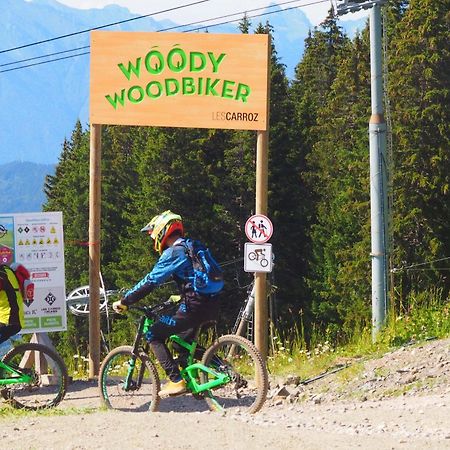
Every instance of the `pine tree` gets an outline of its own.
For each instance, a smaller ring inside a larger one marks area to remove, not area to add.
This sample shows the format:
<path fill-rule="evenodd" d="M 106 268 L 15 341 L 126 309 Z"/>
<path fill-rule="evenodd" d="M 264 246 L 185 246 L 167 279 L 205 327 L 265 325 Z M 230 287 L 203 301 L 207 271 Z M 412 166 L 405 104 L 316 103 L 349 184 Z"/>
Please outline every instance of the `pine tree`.
<path fill-rule="evenodd" d="M 450 78 L 448 0 L 412 0 L 397 28 L 398 32 L 392 42 L 389 93 L 392 109 L 392 118 L 394 129 L 394 246 L 393 250 L 394 266 L 399 267 L 420 264 L 417 268 L 428 270 L 401 271 L 394 278 L 395 290 L 405 297 L 411 290 L 422 291 L 436 287 L 443 287 L 443 298 L 447 297 L 450 286 L 450 280 L 445 271 L 431 270 L 434 265 L 421 265 L 426 262 L 448 257 L 450 253 L 450 200 L 449 196 L 450 176 L 450 128 L 449 106 Z"/>
<path fill-rule="evenodd" d="M 326 212 L 323 208 L 327 198 L 323 184 L 330 182 L 325 161 L 334 165 L 333 158 L 326 155 L 322 165 L 319 156 L 309 156 L 316 148 L 321 149 L 316 143 L 322 140 L 324 131 L 321 127 L 328 123 L 328 118 L 325 118 L 328 102 L 335 93 L 330 90 L 338 73 L 340 60 L 351 55 L 351 44 L 339 25 L 331 10 L 329 15 L 325 21 L 311 32 L 305 41 L 305 50 L 302 60 L 297 66 L 290 94 L 295 104 L 295 112 L 296 144 L 290 154 L 291 160 L 295 161 L 298 182 L 301 186 L 300 211 L 296 216 L 301 222 L 307 236 L 301 249 L 308 273 L 305 277 L 310 290 L 308 310 L 311 306 L 317 320 L 328 320 L 332 317 L 336 319 L 336 300 L 329 302 L 323 298 L 326 294 L 327 272 L 335 262 L 327 258 L 321 246 L 326 241 L 325 237 L 334 231 L 320 222 L 326 219 Z M 320 311 L 326 304 L 335 306 L 326 310 Z M 317 306 L 323 301 L 322 307 Z M 319 230 L 323 232 L 322 237 Z"/>
<path fill-rule="evenodd" d="M 301 169 L 301 163 L 295 150 L 295 146 L 298 139 L 298 133 L 295 126 L 295 114 L 294 105 L 290 96 L 288 80 L 285 71 L 285 67 L 281 62 L 271 38 L 270 71 L 270 118 L 269 141 L 269 191 L 268 206 L 269 214 L 274 226 L 274 234 L 271 240 L 275 261 L 273 279 L 277 287 L 277 312 L 285 319 L 296 320 L 296 313 L 292 316 L 292 311 L 297 312 L 305 307 L 307 302 L 303 280 L 305 276 L 305 254 L 303 250 L 305 246 L 305 211 L 303 206 L 304 190 L 299 174 Z M 270 23 L 257 26 L 256 33 L 274 34 Z"/>
<path fill-rule="evenodd" d="M 338 71 L 325 104 L 318 112 L 318 123 L 316 129 L 318 139 L 308 157 L 309 171 L 307 179 L 316 200 L 316 217 L 311 229 L 311 237 L 313 253 L 311 260 L 311 271 L 308 278 L 312 293 L 314 317 L 330 330 L 351 331 L 365 326 L 369 319 L 370 293 L 370 238 L 369 173 L 367 125 L 370 114 L 370 83 L 368 38 L 366 32 L 363 38 L 356 36 L 352 51 L 338 63 Z"/>
<path fill-rule="evenodd" d="M 89 179 L 89 136 L 82 128 L 81 124 L 78 120 L 69 141 L 64 141 L 62 153 L 55 171 L 55 176 L 47 178 L 45 190 L 48 199 L 44 207 L 44 211 L 62 211 L 65 246 L 65 260 L 66 286 L 69 291 L 88 282 L 88 258 L 87 254 L 88 244 L 88 233 L 89 211 L 88 201 Z"/>
<path fill-rule="evenodd" d="M 239 23 L 238 27 L 241 33 L 244 34 L 248 34 L 251 26 L 251 22 L 246 13 L 245 13 L 243 18 L 242 19 Z"/>
<path fill-rule="evenodd" d="M 305 48 L 302 60 L 297 66 L 295 72 L 295 77 L 292 88 L 292 94 L 296 104 L 297 121 L 301 134 L 302 141 L 308 148 L 307 153 L 315 141 L 314 127 L 317 119 L 317 111 L 325 102 L 331 86 L 337 73 L 337 63 L 341 57 L 349 49 L 349 40 L 344 33 L 331 9 L 328 16 L 305 40 Z"/>

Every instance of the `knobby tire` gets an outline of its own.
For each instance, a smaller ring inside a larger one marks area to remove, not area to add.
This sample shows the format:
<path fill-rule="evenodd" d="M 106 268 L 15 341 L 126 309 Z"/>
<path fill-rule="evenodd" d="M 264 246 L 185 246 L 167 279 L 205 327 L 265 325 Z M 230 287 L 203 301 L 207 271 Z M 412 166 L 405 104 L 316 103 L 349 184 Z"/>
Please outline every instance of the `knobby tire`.
<path fill-rule="evenodd" d="M 116 409 L 124 411 L 157 411 L 159 403 L 160 380 L 155 366 L 144 352 L 140 353 L 136 358 L 136 364 L 133 371 L 132 382 L 132 386 L 125 387 L 125 382 L 132 353 L 133 348 L 130 346 L 122 346 L 114 349 L 106 356 L 101 365 L 99 375 L 99 381 L 100 397 L 104 406 L 110 409 Z"/>
<path fill-rule="evenodd" d="M 68 384 L 68 375 L 66 366 L 60 355 L 47 346 L 37 343 L 25 343 L 17 346 L 12 349 L 3 357 L 2 361 L 9 366 L 18 368 L 22 371 L 33 376 L 33 380 L 30 384 L 16 383 L 4 386 L 0 386 L 0 391 L 2 396 L 9 404 L 15 408 L 31 410 L 36 410 L 53 407 L 57 406 L 65 396 Z M 27 361 L 26 366 L 23 361 Z"/>
<path fill-rule="evenodd" d="M 205 399 L 210 409 L 215 411 L 220 410 L 227 410 L 254 413 L 260 410 L 266 400 L 268 388 L 268 375 L 266 366 L 259 351 L 250 341 L 243 337 L 235 335 L 224 335 L 216 340 L 205 352 L 202 359 L 203 364 L 217 371 L 228 373 L 231 379 L 226 385 L 208 391 L 205 395 Z M 208 381 L 208 374 L 200 372 L 200 380 L 204 383 Z"/>

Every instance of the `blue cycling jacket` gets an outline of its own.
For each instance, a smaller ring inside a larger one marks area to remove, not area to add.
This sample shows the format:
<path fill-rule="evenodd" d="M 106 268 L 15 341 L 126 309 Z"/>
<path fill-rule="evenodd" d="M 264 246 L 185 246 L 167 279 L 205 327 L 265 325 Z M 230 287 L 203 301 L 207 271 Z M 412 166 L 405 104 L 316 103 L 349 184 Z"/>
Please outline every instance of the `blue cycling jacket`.
<path fill-rule="evenodd" d="M 183 245 L 184 239 L 179 237 L 171 247 L 166 248 L 153 268 L 148 274 L 131 289 L 127 292 L 122 301 L 123 304 L 128 305 L 132 304 L 140 300 L 147 295 L 157 287 L 166 281 L 172 276 L 176 281 L 182 295 L 184 295 L 189 288 L 192 284 L 194 275 L 192 263 Z"/>

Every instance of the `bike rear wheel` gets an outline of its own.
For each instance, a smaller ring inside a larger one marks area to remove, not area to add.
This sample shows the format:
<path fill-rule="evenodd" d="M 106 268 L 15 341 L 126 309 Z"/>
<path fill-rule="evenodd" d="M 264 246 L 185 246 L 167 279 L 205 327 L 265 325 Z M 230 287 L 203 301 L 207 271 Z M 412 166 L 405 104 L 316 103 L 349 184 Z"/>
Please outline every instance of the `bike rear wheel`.
<path fill-rule="evenodd" d="M 213 370 L 221 373 L 225 373 L 230 377 L 230 381 L 224 385 L 206 392 L 205 399 L 210 409 L 215 411 L 227 410 L 254 413 L 261 409 L 266 399 L 268 387 L 268 373 L 264 362 L 258 350 L 249 340 L 237 335 L 226 335 L 217 339 L 206 351 L 202 359 L 202 363 Z M 200 374 L 200 382 L 205 383 L 215 378 L 202 370 Z"/>
<path fill-rule="evenodd" d="M 125 411 L 156 411 L 158 407 L 159 401 L 158 393 L 160 389 L 160 382 L 156 368 L 144 352 L 135 357 L 132 352 L 133 348 L 130 346 L 121 346 L 111 351 L 105 358 L 100 368 L 99 379 L 100 396 L 104 405 L 109 408 Z"/>
<path fill-rule="evenodd" d="M 35 343 L 24 343 L 12 349 L 3 357 L 2 361 L 7 365 L 15 369 L 24 374 L 31 376 L 32 380 L 30 383 L 18 383 L 10 384 L 0 387 L 3 398 L 14 407 L 32 410 L 36 410 L 46 408 L 53 407 L 59 404 L 64 397 L 67 389 L 68 381 L 68 376 L 66 367 L 63 360 L 55 351 L 41 344 Z"/>

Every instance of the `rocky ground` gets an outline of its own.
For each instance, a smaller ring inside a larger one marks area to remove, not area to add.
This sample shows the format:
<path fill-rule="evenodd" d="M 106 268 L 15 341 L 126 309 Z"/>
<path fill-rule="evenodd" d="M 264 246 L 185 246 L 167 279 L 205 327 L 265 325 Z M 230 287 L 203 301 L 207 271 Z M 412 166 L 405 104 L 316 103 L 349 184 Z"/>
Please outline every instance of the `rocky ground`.
<path fill-rule="evenodd" d="M 4 449 L 142 449 L 146 448 L 167 449 L 295 449 L 299 448 L 308 449 L 450 449 L 450 339 L 427 341 L 419 344 L 406 346 L 373 360 L 347 360 L 333 370 L 302 383 L 295 374 L 279 379 L 272 378 L 269 397 L 262 411 L 254 415 L 210 413 L 204 403 L 187 396 L 163 400 L 159 413 L 127 413 L 99 410 L 99 398 L 95 382 L 77 381 L 71 384 L 68 394 L 59 407 L 65 414 L 16 416 L 0 419 L 0 440 Z"/>

